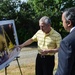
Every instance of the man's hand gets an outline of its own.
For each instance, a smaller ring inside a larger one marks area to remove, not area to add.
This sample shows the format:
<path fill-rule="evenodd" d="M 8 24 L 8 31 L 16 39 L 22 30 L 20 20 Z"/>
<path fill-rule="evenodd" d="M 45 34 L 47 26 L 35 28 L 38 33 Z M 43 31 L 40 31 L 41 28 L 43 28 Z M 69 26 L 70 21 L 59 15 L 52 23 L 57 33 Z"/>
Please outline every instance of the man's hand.
<path fill-rule="evenodd" d="M 55 53 L 59 50 L 56 49 L 54 49 L 52 50 L 53 49 L 49 50 L 43 49 L 42 51 L 41 49 L 41 54 L 44 55 L 48 54 L 49 53 Z"/>
<path fill-rule="evenodd" d="M 22 49 L 23 48 L 22 45 L 18 45 L 16 46 L 15 47 L 15 48 L 19 48 Z"/>
<path fill-rule="evenodd" d="M 42 50 L 41 53 L 42 55 L 46 55 L 48 52 L 48 50 Z"/>

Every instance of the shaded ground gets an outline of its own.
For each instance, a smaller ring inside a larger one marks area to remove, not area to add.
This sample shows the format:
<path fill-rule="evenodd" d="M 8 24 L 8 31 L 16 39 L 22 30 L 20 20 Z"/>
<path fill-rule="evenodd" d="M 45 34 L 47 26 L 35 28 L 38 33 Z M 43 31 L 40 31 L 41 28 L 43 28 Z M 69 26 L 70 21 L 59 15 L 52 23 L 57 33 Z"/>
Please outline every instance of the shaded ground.
<path fill-rule="evenodd" d="M 36 56 L 38 52 L 37 49 L 38 48 L 25 47 L 27 48 L 23 48 L 20 53 L 19 56 L 20 56 L 19 61 L 20 64 L 24 64 L 35 63 Z M 16 65 L 16 61 L 12 61 L 14 62 L 11 62 L 11 65 Z M 55 55 L 56 57 L 57 60 L 57 54 Z"/>
<path fill-rule="evenodd" d="M 23 65 L 32 64 L 30 63 L 35 63 L 35 61 L 37 53 L 38 53 L 37 48 L 27 47 L 26 47 L 22 49 L 19 55 L 21 57 L 17 60 L 19 60 L 20 66 Z M 19 64 L 17 63 L 16 59 L 14 62 L 13 60 L 10 64 L 11 67 Z M 57 57 L 58 57 L 56 53 L 55 56 L 55 60 L 56 60 L 54 73 L 55 73 L 57 65 Z"/>
<path fill-rule="evenodd" d="M 20 64 L 23 65 L 21 64 L 26 64 L 24 65 L 31 63 L 35 63 L 35 59 L 37 54 L 37 48 L 32 48 L 26 47 L 28 48 L 23 48 L 20 53 L 19 56 L 21 57 L 18 59 Z M 10 63 L 12 64 L 9 65 L 16 65 L 17 64 L 16 61 L 16 60 Z"/>

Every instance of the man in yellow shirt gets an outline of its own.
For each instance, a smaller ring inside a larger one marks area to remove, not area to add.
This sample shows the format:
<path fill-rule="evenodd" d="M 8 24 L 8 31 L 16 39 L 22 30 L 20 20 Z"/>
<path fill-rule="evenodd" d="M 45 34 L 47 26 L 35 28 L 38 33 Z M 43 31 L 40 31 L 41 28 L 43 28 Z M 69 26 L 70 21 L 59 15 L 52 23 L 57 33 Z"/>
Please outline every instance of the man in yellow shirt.
<path fill-rule="evenodd" d="M 53 75 L 54 63 L 55 65 L 54 58 L 54 54 L 59 51 L 58 50 L 60 43 L 61 39 L 61 35 L 51 27 L 51 21 L 49 17 L 45 16 L 43 16 L 39 21 L 40 30 L 37 31 L 34 36 L 23 43 L 24 44 L 19 45 L 20 48 L 24 48 L 23 47 L 28 45 L 32 43 L 33 42 L 37 42 L 38 46 L 38 53 L 36 59 L 35 74 L 36 75 Z"/>

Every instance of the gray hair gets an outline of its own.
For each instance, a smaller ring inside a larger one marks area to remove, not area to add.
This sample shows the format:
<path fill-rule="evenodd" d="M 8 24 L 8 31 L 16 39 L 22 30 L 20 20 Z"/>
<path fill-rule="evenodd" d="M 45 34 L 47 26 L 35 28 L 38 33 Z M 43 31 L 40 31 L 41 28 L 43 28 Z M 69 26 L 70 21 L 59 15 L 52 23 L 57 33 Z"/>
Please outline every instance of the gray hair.
<path fill-rule="evenodd" d="M 70 19 L 71 21 L 73 26 L 75 26 L 75 7 L 70 7 L 72 8 L 65 9 L 63 12 L 65 16 L 65 17 L 67 24 Z"/>
<path fill-rule="evenodd" d="M 44 22 L 46 24 L 51 24 L 51 21 L 49 17 L 45 16 L 44 16 L 38 21 L 41 22 L 41 21 Z"/>

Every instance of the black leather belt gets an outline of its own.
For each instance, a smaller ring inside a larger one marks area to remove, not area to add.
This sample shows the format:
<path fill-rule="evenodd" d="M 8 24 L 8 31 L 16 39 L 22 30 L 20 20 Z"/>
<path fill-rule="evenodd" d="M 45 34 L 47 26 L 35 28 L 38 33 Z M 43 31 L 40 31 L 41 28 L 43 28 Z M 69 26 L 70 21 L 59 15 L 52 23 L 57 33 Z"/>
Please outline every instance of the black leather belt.
<path fill-rule="evenodd" d="M 52 57 L 55 55 L 42 55 L 38 53 L 38 56 L 42 57 L 40 58 Z"/>

